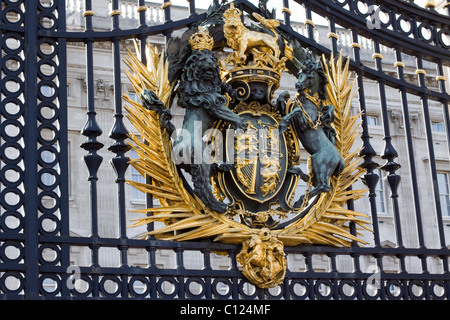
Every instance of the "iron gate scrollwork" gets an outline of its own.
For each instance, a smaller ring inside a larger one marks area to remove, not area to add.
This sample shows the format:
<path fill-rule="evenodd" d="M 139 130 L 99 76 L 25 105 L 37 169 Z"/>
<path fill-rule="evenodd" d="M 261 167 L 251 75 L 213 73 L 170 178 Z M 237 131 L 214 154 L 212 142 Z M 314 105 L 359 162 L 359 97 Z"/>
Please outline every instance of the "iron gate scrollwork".
<path fill-rule="evenodd" d="M 130 155 L 126 140 L 128 132 L 124 124 L 121 69 L 123 40 L 136 39 L 145 64 L 145 47 L 150 37 L 164 35 L 167 41 L 176 32 L 205 19 L 208 13 L 197 8 L 194 0 L 189 0 L 180 20 L 174 14 L 175 6 L 167 0 L 156 2 L 159 22 L 148 22 L 149 1 L 126 1 L 112 0 L 110 4 L 110 30 L 95 29 L 96 14 L 93 0 L 70 2 L 82 5 L 83 30 L 70 30 L 66 24 L 67 0 L 3 0 L 0 14 L 1 48 L 1 95 L 0 286 L 0 298 L 5 299 L 190 299 L 448 299 L 450 295 L 448 233 L 448 220 L 443 215 L 448 205 L 439 181 L 442 163 L 448 163 L 450 144 L 450 120 L 445 69 L 450 66 L 450 2 L 443 5 L 444 13 L 436 11 L 431 1 L 424 9 L 409 1 L 334 0 L 330 1 L 282 0 L 279 29 L 317 54 L 329 56 L 342 50 L 350 59 L 350 68 L 357 76 L 357 98 L 354 103 L 362 114 L 361 130 L 363 163 L 366 173 L 362 178 L 369 190 L 368 199 L 373 234 L 370 245 L 354 245 L 347 248 L 305 245 L 284 248 L 288 263 L 284 281 L 274 289 L 257 288 L 244 278 L 235 259 L 241 246 L 207 241 L 172 242 L 153 239 L 128 238 L 125 180 Z M 69 188 L 70 182 L 68 125 L 71 120 L 68 105 L 68 42 L 84 46 L 86 98 L 84 102 L 86 121 L 80 132 L 84 139 L 81 143 L 88 174 L 90 231 L 90 236 L 73 235 L 70 228 Z M 112 128 L 102 128 L 98 120 L 94 72 L 94 45 L 101 42 L 110 44 L 113 66 L 112 87 L 114 116 Z M 117 237 L 103 237 L 100 231 L 98 191 L 103 186 L 97 170 L 107 164 L 110 160 L 116 179 L 116 198 L 118 233 Z M 387 245 L 381 240 L 380 226 L 387 218 L 379 213 L 380 173 L 385 174 L 386 190 L 391 198 L 393 245 Z M 439 141 L 446 140 L 445 152 L 437 155 L 433 121 L 437 109 L 440 113 L 444 128 Z M 273 14 L 263 5 L 257 6 L 248 0 L 235 0 L 235 6 L 247 13 L 255 12 L 263 16 Z M 379 125 L 375 130 L 371 125 L 369 98 L 374 87 L 378 92 L 375 100 L 379 106 Z M 105 250 L 117 250 L 120 262 L 118 266 L 103 266 L 99 257 Z M 76 247 L 88 251 L 89 261 L 81 266 L 71 266 L 71 253 Z M 427 192 L 421 191 L 419 160 L 426 163 L 432 188 Z M 135 266 L 129 257 L 130 250 L 141 250 L 147 258 L 147 266 Z M 136 27 L 123 28 L 122 8 L 132 8 Z M 158 256 L 163 250 L 175 258 L 172 266 L 158 264 Z M 424 137 L 427 152 L 421 158 L 416 155 L 418 134 Z M 203 265 L 197 269 L 188 268 L 185 259 L 193 253 Z M 408 211 L 402 206 L 403 184 L 410 185 Z M 213 260 L 224 256 L 230 265 L 226 270 L 214 267 Z M 374 149 L 373 129 L 383 137 L 382 151 Z M 398 109 L 391 108 L 391 88 L 398 91 Z M 306 18 L 300 23 L 293 21 L 299 7 Z M 391 119 L 403 130 L 404 142 L 398 139 L 399 131 L 390 124 Z M 416 114 L 423 123 L 423 132 L 414 126 Z M 324 19 L 328 25 L 319 30 L 316 19 Z M 415 235 L 417 242 L 405 241 L 407 233 Z M 350 211 L 359 204 L 349 201 L 346 205 Z M 350 222 L 349 231 L 356 236 L 356 226 Z M 430 231 L 425 228 L 432 228 L 436 242 L 429 240 Z M 317 260 L 328 267 L 324 270 L 317 267 Z M 398 267 L 396 271 L 386 268 L 390 263 Z M 213 0 L 212 5 L 218 8 L 220 0 Z M 435 220 L 434 226 L 423 219 Z M 154 204 L 149 196 L 147 206 Z M 110 130 L 107 139 L 104 130 Z"/>

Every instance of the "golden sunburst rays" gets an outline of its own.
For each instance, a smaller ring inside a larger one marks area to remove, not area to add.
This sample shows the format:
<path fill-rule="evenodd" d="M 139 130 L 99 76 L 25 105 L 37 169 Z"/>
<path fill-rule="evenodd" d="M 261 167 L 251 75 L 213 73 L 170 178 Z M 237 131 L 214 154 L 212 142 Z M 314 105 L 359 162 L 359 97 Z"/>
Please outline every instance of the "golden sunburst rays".
<path fill-rule="evenodd" d="M 336 108 L 334 125 L 338 133 L 336 141 L 336 146 L 343 157 L 345 164 L 345 168 L 340 175 L 335 194 L 333 198 L 333 204 L 327 212 L 325 218 L 342 228 L 343 222 L 348 221 L 355 223 L 357 227 L 372 232 L 372 230 L 366 226 L 370 223 L 366 215 L 350 210 L 345 209 L 345 205 L 347 201 L 361 199 L 366 193 L 368 189 L 356 190 L 349 189 L 365 171 L 360 165 L 362 159 L 358 155 L 360 148 L 353 148 L 356 139 L 360 134 L 358 122 L 360 114 L 351 116 L 351 104 L 356 91 L 352 89 L 355 87 L 356 77 L 352 82 L 349 70 L 349 59 L 344 63 L 344 59 L 341 51 L 336 61 L 332 52 L 330 59 L 330 68 L 323 57 L 328 82 L 327 89 L 328 102 Z M 352 239 L 365 244 L 367 243 L 359 239 Z M 348 226 L 344 229 L 348 232 Z"/>
<path fill-rule="evenodd" d="M 129 163 L 143 176 L 151 177 L 151 184 L 126 181 L 133 187 L 145 193 L 149 193 L 161 203 L 161 207 L 144 209 L 137 211 L 148 215 L 139 219 L 131 226 L 134 227 L 160 221 L 171 223 L 179 219 L 190 217 L 194 214 L 200 214 L 200 207 L 196 206 L 193 198 L 182 186 L 183 184 L 174 165 L 171 160 L 171 147 L 169 135 L 160 126 L 158 113 L 144 108 L 141 103 L 134 100 L 124 93 L 124 100 L 130 104 L 124 108 L 128 111 L 127 117 L 139 135 L 130 132 L 129 137 L 131 141 L 130 145 L 136 152 L 139 158 L 133 159 Z M 157 49 L 149 44 L 146 48 L 146 55 L 147 65 L 145 65 L 137 58 L 140 54 L 138 46 L 136 45 L 137 56 L 130 51 L 124 62 L 131 71 L 126 70 L 127 75 L 131 82 L 136 93 L 140 95 L 144 89 L 150 89 L 157 94 L 161 101 L 166 105 L 169 101 L 172 88 L 168 80 L 168 65 L 162 53 L 158 53 Z"/>
<path fill-rule="evenodd" d="M 139 158 L 130 160 L 130 164 L 143 176 L 151 177 L 151 184 L 127 181 L 131 186 L 145 193 L 151 194 L 155 199 L 159 200 L 161 207 L 144 209 L 135 211 L 146 215 L 143 218 L 133 219 L 134 223 L 129 227 L 135 227 L 150 224 L 157 221 L 164 222 L 166 226 L 141 235 L 142 237 L 153 236 L 162 239 L 184 241 L 221 235 L 226 232 L 231 233 L 248 229 L 218 213 L 212 212 L 205 208 L 197 198 L 186 190 L 171 157 L 172 147 L 170 138 L 165 130 L 160 125 L 158 113 L 147 109 L 124 93 L 124 100 L 130 105 L 124 108 L 128 111 L 127 118 L 139 134 L 129 133 L 130 145 L 136 152 Z M 163 53 L 159 53 L 153 46 L 147 44 L 146 53 L 147 66 L 136 57 L 141 55 L 136 44 L 136 56 L 130 51 L 124 62 L 128 67 L 130 71 L 126 71 L 136 93 L 140 95 L 144 89 L 150 89 L 157 94 L 160 100 L 167 106 L 173 89 L 168 80 L 168 63 L 165 59 Z"/>
<path fill-rule="evenodd" d="M 140 94 L 143 89 L 150 89 L 155 92 L 164 105 L 168 106 L 168 104 L 173 88 L 168 79 L 169 68 L 169 64 L 166 60 L 164 53 L 160 53 L 157 48 L 149 44 L 146 45 L 145 50 L 145 54 L 147 62 L 147 65 L 143 64 L 137 56 L 141 56 L 139 46 L 135 40 L 135 49 L 137 53 L 135 56 L 128 48 L 128 55 L 124 60 L 124 62 L 131 71 L 125 70 L 125 71 L 136 93 Z"/>
<path fill-rule="evenodd" d="M 360 115 L 351 116 L 351 103 L 355 93 L 354 87 L 356 79 L 352 81 L 349 69 L 349 60 L 345 64 L 342 52 L 336 60 L 332 53 L 329 64 L 323 56 L 323 63 L 328 80 L 327 90 L 328 104 L 332 104 L 335 108 L 335 116 L 334 127 L 336 131 L 336 146 L 345 161 L 345 168 L 339 176 L 330 179 L 331 190 L 321 195 L 318 200 L 305 217 L 289 226 L 279 234 L 279 239 L 288 238 L 284 241 L 286 245 L 293 245 L 302 243 L 319 244 L 337 246 L 350 246 L 353 241 L 363 244 L 368 244 L 361 237 L 360 233 L 353 235 L 350 230 L 349 222 L 355 223 L 358 231 L 365 230 L 371 231 L 368 227 L 369 222 L 366 215 L 345 208 L 348 201 L 354 201 L 363 197 L 367 190 L 354 190 L 350 188 L 365 171 L 359 165 L 361 160 L 358 155 L 359 149 L 354 150 L 354 143 L 359 133 L 358 119 Z"/>

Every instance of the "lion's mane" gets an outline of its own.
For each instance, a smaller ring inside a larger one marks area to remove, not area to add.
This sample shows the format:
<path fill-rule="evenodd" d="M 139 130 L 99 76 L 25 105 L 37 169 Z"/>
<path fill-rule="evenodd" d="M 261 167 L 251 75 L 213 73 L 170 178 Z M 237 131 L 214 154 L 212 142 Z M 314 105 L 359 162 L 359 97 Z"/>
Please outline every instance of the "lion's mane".
<path fill-rule="evenodd" d="M 227 40 L 227 44 L 234 50 L 238 50 L 240 45 L 241 37 L 244 32 L 244 27 L 243 23 L 239 21 L 240 22 L 226 23 L 225 22 L 224 29 L 224 33 Z"/>
<path fill-rule="evenodd" d="M 220 75 L 219 67 L 214 68 L 214 76 L 210 79 L 205 81 L 203 75 L 204 69 L 201 63 L 210 58 L 217 66 L 217 59 L 211 50 L 194 50 L 186 62 L 179 84 L 179 99 L 178 103 L 182 108 L 201 107 L 208 110 L 216 108 L 222 108 L 226 106 L 227 101 L 224 95 L 221 94 L 221 88 L 222 82 Z"/>

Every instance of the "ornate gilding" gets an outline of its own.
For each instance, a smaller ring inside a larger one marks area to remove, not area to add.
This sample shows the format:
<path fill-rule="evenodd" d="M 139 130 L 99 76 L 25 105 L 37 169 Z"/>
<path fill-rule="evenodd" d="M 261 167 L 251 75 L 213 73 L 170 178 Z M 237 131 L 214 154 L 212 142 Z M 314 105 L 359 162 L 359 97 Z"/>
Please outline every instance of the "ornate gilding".
<path fill-rule="evenodd" d="M 243 266 L 243 274 L 253 283 L 262 288 L 270 288 L 279 285 L 284 279 L 287 264 L 285 256 L 283 242 L 279 240 L 271 233 L 269 229 L 264 228 L 257 234 L 253 235 L 250 239 L 243 242 L 242 249 L 235 259 Z"/>
<path fill-rule="evenodd" d="M 350 221 L 360 228 L 368 229 L 366 215 L 345 208 L 346 201 L 361 198 L 366 191 L 348 189 L 363 173 L 354 145 L 358 130 L 358 115 L 351 116 L 350 110 L 355 80 L 351 81 L 348 60 L 345 64 L 342 55 L 335 59 L 316 61 L 314 55 L 298 43 L 293 43 L 277 31 L 278 21 L 253 14 L 259 28 L 248 29 L 241 20 L 242 12 L 232 3 L 223 7 L 222 20 L 212 15 L 198 26 L 186 31 L 187 36 L 166 52 L 159 53 L 152 47 L 148 47 L 148 65 L 143 65 L 131 52 L 125 62 L 130 69 L 127 73 L 137 93 L 141 95 L 142 105 L 125 96 L 130 121 L 142 138 L 130 133 L 131 146 L 140 157 L 129 162 L 142 174 L 152 178 L 152 184 L 129 182 L 135 188 L 151 194 L 160 201 L 161 207 L 142 210 L 144 216 L 136 221 L 133 226 L 164 222 L 165 226 L 143 234 L 165 240 L 185 241 L 207 238 L 226 243 L 241 244 L 243 248 L 237 256 L 244 275 L 253 283 L 262 288 L 270 288 L 278 285 L 283 281 L 286 271 L 284 247 L 306 244 L 318 244 L 342 246 L 366 242 L 350 232 L 348 225 Z M 297 94 L 292 100 L 286 91 L 274 98 L 275 92 L 278 88 L 289 59 L 297 68 Z M 183 153 L 183 161 L 174 163 L 179 150 L 193 150 L 197 140 L 184 137 L 194 134 L 195 121 L 201 121 L 201 149 L 210 151 L 210 161 L 193 162 L 196 156 L 194 152 Z M 175 100 L 186 110 L 182 130 L 187 136 L 172 136 L 176 129 L 173 123 L 170 103 Z M 226 45 L 232 52 L 219 62 L 212 49 L 222 50 Z M 300 178 L 308 184 L 305 194 L 294 194 Z M 302 157 L 308 160 L 308 172 L 301 172 L 299 165 Z M 300 153 L 300 143 L 310 153 L 309 157 Z M 213 39 L 222 37 L 225 41 L 215 44 Z M 186 178 L 192 179 L 192 186 L 187 188 Z"/>
<path fill-rule="evenodd" d="M 212 50 L 214 45 L 214 41 L 212 37 L 208 34 L 208 31 L 203 29 L 199 29 L 198 33 L 193 34 L 189 40 L 190 45 L 193 51 L 194 50 Z"/>

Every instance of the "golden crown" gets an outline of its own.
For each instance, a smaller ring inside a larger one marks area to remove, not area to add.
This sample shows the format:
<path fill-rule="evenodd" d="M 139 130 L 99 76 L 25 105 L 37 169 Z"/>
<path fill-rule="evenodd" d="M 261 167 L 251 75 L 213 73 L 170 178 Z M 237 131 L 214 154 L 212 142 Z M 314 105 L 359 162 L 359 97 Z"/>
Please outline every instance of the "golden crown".
<path fill-rule="evenodd" d="M 190 45 L 193 51 L 194 50 L 212 50 L 214 45 L 214 41 L 212 37 L 210 36 L 208 31 L 206 28 L 200 27 L 199 26 L 199 31 L 191 36 L 189 40 Z"/>
<path fill-rule="evenodd" d="M 241 22 L 240 17 L 242 13 L 239 9 L 234 7 L 234 3 L 230 3 L 230 8 L 225 11 L 223 15 L 224 16 L 226 20 L 235 20 Z"/>

